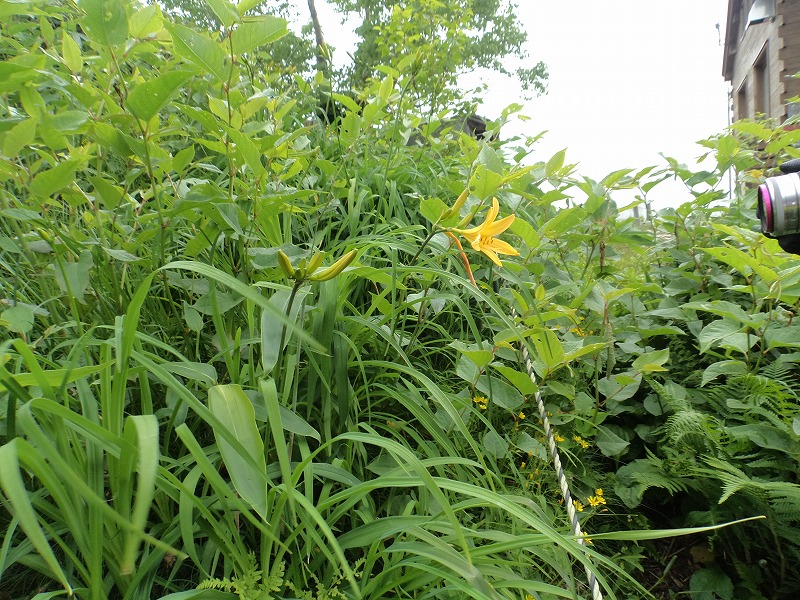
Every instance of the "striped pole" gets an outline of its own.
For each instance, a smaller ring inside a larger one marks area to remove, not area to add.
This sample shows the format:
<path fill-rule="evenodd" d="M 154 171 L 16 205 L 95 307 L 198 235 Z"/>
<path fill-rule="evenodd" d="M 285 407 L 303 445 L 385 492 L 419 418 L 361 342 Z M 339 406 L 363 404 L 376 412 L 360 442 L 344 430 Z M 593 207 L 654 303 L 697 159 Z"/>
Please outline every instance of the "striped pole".
<path fill-rule="evenodd" d="M 579 544 L 585 547 L 586 543 L 585 539 L 572 498 L 552 429 L 541 394 L 539 390 L 530 355 L 525 344 L 522 344 L 522 352 L 528 374 L 531 380 L 537 387 L 535 395 L 540 417 L 547 439 L 548 447 L 555 470 L 563 499 L 566 506 L 573 534 L 577 539 Z M 593 570 L 587 564 L 586 572 L 593 600 L 603 600 L 602 591 Z M 517 319 L 517 314 L 512 306 L 512 318 Z"/>

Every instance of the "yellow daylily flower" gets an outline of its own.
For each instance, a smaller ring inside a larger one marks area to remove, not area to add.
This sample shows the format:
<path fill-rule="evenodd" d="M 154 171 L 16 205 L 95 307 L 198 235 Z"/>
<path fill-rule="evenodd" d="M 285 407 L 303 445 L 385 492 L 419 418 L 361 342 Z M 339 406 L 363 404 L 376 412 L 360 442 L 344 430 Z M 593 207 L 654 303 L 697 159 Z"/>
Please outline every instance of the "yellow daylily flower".
<path fill-rule="evenodd" d="M 463 230 L 457 229 L 452 229 L 465 237 L 476 251 L 482 252 L 498 266 L 503 266 L 497 254 L 504 254 L 518 257 L 519 252 L 507 242 L 494 238 L 510 227 L 516 216 L 512 214 L 502 219 L 496 220 L 499 213 L 499 201 L 493 197 L 492 205 L 487 214 L 483 224 L 473 228 Z"/>

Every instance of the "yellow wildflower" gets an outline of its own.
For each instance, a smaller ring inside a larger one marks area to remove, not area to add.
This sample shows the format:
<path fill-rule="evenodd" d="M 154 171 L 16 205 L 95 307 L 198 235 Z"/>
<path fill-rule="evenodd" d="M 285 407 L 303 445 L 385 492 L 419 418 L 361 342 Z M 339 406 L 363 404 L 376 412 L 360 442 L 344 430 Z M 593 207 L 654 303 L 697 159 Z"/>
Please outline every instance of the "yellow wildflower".
<path fill-rule="evenodd" d="M 579 512 L 583 511 L 585 507 L 584 506 L 581 502 L 577 500 L 573 500 L 573 505 L 575 509 Z"/>
<path fill-rule="evenodd" d="M 592 508 L 595 508 L 602 505 L 606 504 L 605 498 L 601 495 L 594 496 L 588 496 L 587 501 Z"/>
<path fill-rule="evenodd" d="M 486 410 L 488 405 L 488 399 L 482 396 L 478 396 L 474 398 L 473 397 L 473 401 L 477 406 L 480 410 Z"/>
<path fill-rule="evenodd" d="M 493 198 L 491 207 L 487 213 L 484 223 L 476 227 L 464 230 L 452 229 L 466 238 L 475 250 L 483 253 L 488 257 L 498 266 L 503 266 L 497 253 L 518 256 L 519 252 L 506 242 L 494 238 L 509 228 L 515 219 L 515 215 L 510 215 L 498 221 L 496 219 L 499 213 L 499 203 L 497 199 Z"/>
<path fill-rule="evenodd" d="M 526 419 L 526 415 L 522 412 L 520 411 L 517 416 L 518 419 L 522 420 Z"/>
<path fill-rule="evenodd" d="M 527 464 L 524 460 L 520 465 L 520 469 L 525 469 L 527 465 Z"/>
<path fill-rule="evenodd" d="M 560 443 L 565 441 L 565 438 L 559 434 L 554 434 L 554 440 L 556 443 Z"/>
<path fill-rule="evenodd" d="M 595 490 L 595 494 L 598 496 L 603 496 L 603 490 L 602 488 L 598 488 Z"/>
<path fill-rule="evenodd" d="M 574 434 L 573 439 L 573 440 L 584 449 L 588 448 L 591 444 L 585 440 L 580 436 Z"/>

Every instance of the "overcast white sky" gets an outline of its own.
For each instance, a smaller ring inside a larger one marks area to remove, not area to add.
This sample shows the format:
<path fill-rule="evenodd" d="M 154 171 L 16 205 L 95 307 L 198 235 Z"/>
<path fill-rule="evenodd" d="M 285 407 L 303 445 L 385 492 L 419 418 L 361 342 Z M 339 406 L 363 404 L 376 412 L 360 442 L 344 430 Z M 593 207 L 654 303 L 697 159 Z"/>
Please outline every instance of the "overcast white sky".
<path fill-rule="evenodd" d="M 599 179 L 615 169 L 665 164 L 660 152 L 690 164 L 704 149 L 694 143 L 724 129 L 728 122 L 728 88 L 721 75 L 727 0 L 671 0 L 667 2 L 640 0 L 517 0 L 519 17 L 529 35 L 528 48 L 532 61 L 545 61 L 550 73 L 547 95 L 525 102 L 516 83 L 493 73 L 488 78 L 491 88 L 482 111 L 490 119 L 498 118 L 503 107 L 513 102 L 523 102 L 529 121 L 514 126 L 514 130 L 530 136 L 548 130 L 533 157 L 544 161 L 556 151 L 567 147 L 567 162 L 579 163 L 578 173 Z M 327 43 L 337 47 L 336 63 L 345 61 L 353 43 L 352 25 L 340 25 L 341 18 L 335 15 L 324 0 L 316 0 Z M 686 200 L 678 186 L 667 186 L 655 198 L 657 206 L 676 205 Z M 298 0 L 298 11 L 304 21 L 308 18 L 307 2 Z"/>

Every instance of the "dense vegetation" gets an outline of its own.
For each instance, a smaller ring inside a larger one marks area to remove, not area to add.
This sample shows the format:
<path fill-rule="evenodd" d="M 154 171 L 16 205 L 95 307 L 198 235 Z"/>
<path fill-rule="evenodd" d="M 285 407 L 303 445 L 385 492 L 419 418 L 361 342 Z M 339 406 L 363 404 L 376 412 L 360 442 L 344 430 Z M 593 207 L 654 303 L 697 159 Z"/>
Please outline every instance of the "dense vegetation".
<path fill-rule="evenodd" d="M 542 161 L 533 139 L 476 140 L 445 121 L 455 116 L 440 108 L 420 115 L 418 55 L 399 56 L 353 94 L 333 94 L 330 80 L 289 72 L 270 52 L 286 32 L 285 20 L 253 13 L 254 1 L 206 0 L 221 32 L 215 35 L 164 15 L 159 7 L 104 0 L 25 2 L 0 2 L 0 332 L 0 597 L 157 598 L 588 598 L 586 567 L 595 573 L 607 598 L 669 597 L 686 590 L 698 599 L 788 598 L 800 585 L 799 435 L 800 262 L 756 232 L 753 183 L 794 148 L 800 135 L 768 123 L 742 122 L 704 144 L 706 170 L 696 172 L 670 158 L 665 166 L 618 171 L 597 182 L 579 177 L 561 152 Z M 545 401 L 581 522 L 590 539 L 584 547 L 571 533 L 535 404 L 537 390 Z M 686 184 L 678 206 L 636 220 L 623 216 L 667 177 Z M 317 117 L 320 96 L 332 97 L 340 107 L 330 123 Z M 538 385 L 531 381 L 519 356 L 524 347 L 531 355 Z M 731 167 L 738 175 L 731 199 L 721 188 Z M 511 106 L 491 128 L 496 132 L 516 111 Z"/>

